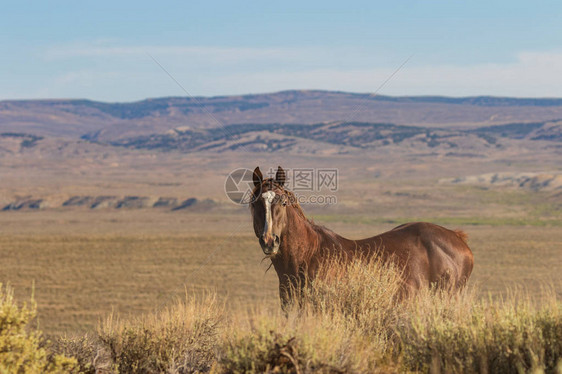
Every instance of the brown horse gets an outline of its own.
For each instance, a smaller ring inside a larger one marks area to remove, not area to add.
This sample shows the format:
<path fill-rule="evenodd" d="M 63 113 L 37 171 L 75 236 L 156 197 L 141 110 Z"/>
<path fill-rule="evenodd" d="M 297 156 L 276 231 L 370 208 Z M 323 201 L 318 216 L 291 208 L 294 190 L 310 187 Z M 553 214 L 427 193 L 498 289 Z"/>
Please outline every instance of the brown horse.
<path fill-rule="evenodd" d="M 282 304 L 285 308 L 291 297 L 291 290 L 295 290 L 307 280 L 314 279 L 320 265 L 327 259 L 335 255 L 348 259 L 380 256 L 384 259 L 393 261 L 402 271 L 405 290 L 410 291 L 433 285 L 438 287 L 460 289 L 467 281 L 473 269 L 473 255 L 466 242 L 466 235 L 461 231 L 452 231 L 434 224 L 423 222 L 406 223 L 382 234 L 361 240 L 353 240 L 347 239 L 326 228 L 315 224 L 306 218 L 293 193 L 284 188 L 285 171 L 279 166 L 275 178 L 264 179 L 258 166 L 253 173 L 254 188 L 252 201 L 250 205 L 255 233 L 265 254 L 270 257 L 279 278 L 279 289 Z"/>

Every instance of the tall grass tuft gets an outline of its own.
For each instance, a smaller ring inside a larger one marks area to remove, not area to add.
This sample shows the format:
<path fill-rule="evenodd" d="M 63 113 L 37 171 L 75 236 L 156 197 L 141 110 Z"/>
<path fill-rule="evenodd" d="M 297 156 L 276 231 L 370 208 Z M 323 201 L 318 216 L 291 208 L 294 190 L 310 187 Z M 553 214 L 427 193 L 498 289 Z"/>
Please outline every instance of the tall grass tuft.
<path fill-rule="evenodd" d="M 110 356 L 109 350 L 104 346 L 98 338 L 88 335 L 81 336 L 60 336 L 53 339 L 47 346 L 48 350 L 53 354 L 61 354 L 76 359 L 79 372 L 85 374 L 104 374 L 115 373 L 115 366 Z"/>
<path fill-rule="evenodd" d="M 258 310 L 233 327 L 226 344 L 221 362 L 222 368 L 228 372 L 264 372 L 273 371 L 302 373 L 307 372 L 388 372 L 395 364 L 389 359 L 392 346 L 390 342 L 394 334 L 392 328 L 397 320 L 396 299 L 401 289 L 400 273 L 391 265 L 377 260 L 364 263 L 359 261 L 344 265 L 337 258 L 326 263 L 320 268 L 318 276 L 304 290 L 301 299 L 286 316 L 279 312 L 268 313 Z"/>
<path fill-rule="evenodd" d="M 271 316 L 257 311 L 244 322 L 233 325 L 225 338 L 219 366 L 221 372 L 238 373 L 287 372 L 291 373 L 322 372 L 342 373 L 347 372 L 375 372 L 375 367 L 370 365 L 374 362 L 370 357 L 377 357 L 379 347 L 364 336 L 350 333 L 346 324 L 327 318 L 315 318 L 308 314 L 299 316 L 291 315 L 287 318 L 278 314 Z"/>
<path fill-rule="evenodd" d="M 390 262 L 384 262 L 379 259 L 364 261 L 357 260 L 350 263 L 343 263 L 338 259 L 332 259 L 321 266 L 317 276 L 304 291 L 304 307 L 313 318 L 321 316 L 346 324 L 347 328 L 357 333 L 368 333 L 370 339 L 377 339 L 382 348 L 386 343 L 391 332 L 389 328 L 394 325 L 399 315 L 397 308 L 398 301 L 403 295 L 401 272 Z"/>
<path fill-rule="evenodd" d="M 174 306 L 160 312 L 147 315 L 131 320 L 121 320 L 111 315 L 99 330 L 99 338 L 102 344 L 109 350 L 114 368 L 120 373 L 188 373 L 209 371 L 215 361 L 216 351 L 219 344 L 219 329 L 223 316 L 223 308 L 217 301 L 216 296 L 210 294 L 199 301 L 189 297 L 185 302 L 179 302 Z"/>
<path fill-rule="evenodd" d="M 112 316 L 99 328 L 98 337 L 59 341 L 54 350 L 75 357 L 82 372 L 156 373 L 222 372 L 227 373 L 387 373 L 391 372 L 472 373 L 562 373 L 562 304 L 551 291 L 550 296 L 533 298 L 518 290 L 504 300 L 477 299 L 474 290 L 466 289 L 460 292 L 425 289 L 407 297 L 403 294 L 400 272 L 390 264 L 378 261 L 342 263 L 336 259 L 326 263 L 320 268 L 318 277 L 307 284 L 293 308 L 284 314 L 279 308 L 256 307 L 253 311 L 230 309 L 226 312 L 214 295 L 196 298 L 190 297 L 161 312 L 124 320 Z M 34 314 L 34 308 L 15 308 L 10 292 L 0 294 L 0 365 L 7 365 L 47 369 L 60 368 L 65 355 L 48 354 L 38 346 L 38 333 L 26 333 L 23 328 Z M 76 370 L 76 361 L 67 362 L 69 371 Z M 17 348 L 6 354 L 6 345 Z"/>
<path fill-rule="evenodd" d="M 492 301 L 477 301 L 474 296 L 465 294 L 455 295 L 439 292 L 432 294 L 422 293 L 402 307 L 409 312 L 395 329 L 401 338 L 401 351 L 404 364 L 412 370 L 439 372 L 468 372 L 475 373 L 516 372 L 520 373 L 533 372 L 562 372 L 562 305 L 552 293 L 538 301 L 519 293 L 518 297 L 512 297 L 508 300 Z"/>
<path fill-rule="evenodd" d="M 234 324 L 227 338 L 221 359 L 222 369 L 227 372 L 349 372 L 362 373 L 410 371 L 455 373 L 538 372 L 562 373 L 562 305 L 551 292 L 551 297 L 534 300 L 520 292 L 503 301 L 482 300 L 476 299 L 474 289 L 459 292 L 425 289 L 410 297 L 403 297 L 400 272 L 391 265 L 376 260 L 367 263 L 359 261 L 343 264 L 339 261 L 331 261 L 320 269 L 319 276 L 306 287 L 301 301 L 286 317 L 279 313 L 265 313 L 259 310 L 246 318 L 246 322 Z"/>

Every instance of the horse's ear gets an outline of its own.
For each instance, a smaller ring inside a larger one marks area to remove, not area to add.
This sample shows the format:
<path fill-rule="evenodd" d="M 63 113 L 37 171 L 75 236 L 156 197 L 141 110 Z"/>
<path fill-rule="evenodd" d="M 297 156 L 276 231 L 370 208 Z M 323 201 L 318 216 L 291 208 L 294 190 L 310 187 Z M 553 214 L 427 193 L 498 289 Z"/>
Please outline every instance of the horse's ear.
<path fill-rule="evenodd" d="M 278 171 L 277 169 L 275 180 L 278 185 L 283 186 L 286 180 L 286 176 L 285 172 L 280 165 L 279 167 L 278 165 Z"/>
<path fill-rule="evenodd" d="M 253 174 L 253 181 L 255 186 L 261 185 L 261 184 L 263 180 L 263 176 L 258 165 L 258 167 L 255 168 Z"/>

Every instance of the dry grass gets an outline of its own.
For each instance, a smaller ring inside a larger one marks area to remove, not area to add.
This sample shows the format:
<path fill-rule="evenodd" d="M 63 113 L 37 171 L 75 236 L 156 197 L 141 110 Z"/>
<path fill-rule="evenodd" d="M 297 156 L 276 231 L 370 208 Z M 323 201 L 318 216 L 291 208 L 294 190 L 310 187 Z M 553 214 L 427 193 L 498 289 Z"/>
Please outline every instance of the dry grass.
<path fill-rule="evenodd" d="M 420 295 L 409 303 L 404 321 L 395 328 L 402 341 L 402 363 L 413 370 L 437 372 L 477 372 L 481 373 L 510 372 L 561 372 L 562 365 L 562 304 L 552 292 L 548 292 L 539 300 L 523 292 L 518 292 L 505 299 L 498 301 L 478 300 L 473 294 L 454 296 L 439 293 L 435 295 Z"/>
<path fill-rule="evenodd" d="M 112 311 L 124 316 L 141 314 L 163 307 L 184 294 L 185 288 L 199 292 L 212 289 L 233 308 L 242 309 L 265 303 L 269 306 L 278 307 L 277 277 L 273 269 L 266 274 L 267 261 L 260 263 L 263 257 L 255 238 L 251 233 L 248 211 L 244 210 L 242 216 L 228 216 L 221 218 L 213 215 L 180 213 L 154 215 L 137 211 L 115 216 L 116 222 L 110 222 L 111 215 L 105 212 L 79 217 L 61 213 L 40 212 L 36 213 L 5 214 L 22 232 L 0 236 L 0 253 L 3 265 L 0 269 L 0 280 L 12 283 L 20 300 L 28 300 L 34 280 L 40 328 L 48 334 L 70 334 L 91 331 Z M 459 226 L 469 233 L 469 243 L 475 254 L 475 269 L 470 283 L 478 285 L 480 296 L 486 297 L 490 292 L 495 296 L 504 295 L 507 289 L 521 287 L 532 293 L 550 283 L 562 297 L 562 278 L 558 269 L 562 267 L 562 231 L 555 227 L 499 226 Z M 394 225 L 333 222 L 328 225 L 336 231 L 352 238 L 364 237 L 389 229 Z M 239 231 L 240 235 L 214 234 L 219 226 L 229 233 Z M 41 223 L 44 232 L 36 231 L 34 222 Z"/>
<path fill-rule="evenodd" d="M 179 373 L 206 372 L 210 370 L 216 360 L 216 348 L 219 343 L 219 327 L 224 321 L 224 312 L 213 294 L 199 300 L 191 298 L 179 303 L 156 314 L 150 314 L 130 320 L 123 321 L 111 315 L 98 332 L 101 343 L 110 353 L 112 366 L 120 373 L 153 373 L 170 372 Z"/>
<path fill-rule="evenodd" d="M 175 298 L 184 294 L 186 288 L 200 292 L 216 288 L 221 298 L 228 299 L 231 304 L 254 303 L 266 299 L 277 305 L 276 278 L 273 272 L 264 275 L 266 264 L 260 265 L 261 256 L 253 241 L 248 237 L 234 237 L 188 236 L 177 234 L 170 236 L 119 236 L 115 235 L 10 237 L 6 236 L 0 238 L 0 250 L 5 261 L 0 269 L 1 279 L 8 279 L 17 288 L 19 297 L 23 300 L 29 296 L 34 281 L 40 317 L 39 324 L 46 333 L 55 334 L 86 332 L 95 329 L 99 321 L 113 311 L 122 315 L 135 315 L 169 305 Z"/>
<path fill-rule="evenodd" d="M 87 336 L 55 338 L 49 348 L 51 352 L 74 357 L 82 372 L 177 373 L 204 372 L 354 372 L 358 373 L 418 371 L 427 372 L 562 372 L 562 305 L 553 291 L 539 292 L 540 288 L 533 288 L 533 292 L 515 291 L 503 298 L 482 298 L 472 289 L 459 295 L 435 292 L 425 292 L 398 304 L 395 297 L 399 291 L 399 274 L 390 266 L 375 261 L 368 264 L 354 263 L 343 269 L 332 263 L 306 292 L 302 309 L 295 309 L 286 316 L 272 303 L 251 302 L 235 308 L 231 304 L 225 309 L 215 294 L 205 295 L 194 289 L 184 301 L 171 303 L 152 312 L 129 315 L 130 310 L 111 314 L 93 335 L 93 328 Z M 138 248 L 141 241 L 135 241 L 131 248 Z M 66 238 L 72 247 L 78 242 Z M 109 243 L 120 243 L 118 239 L 112 238 Z M 55 238 L 59 246 L 65 241 Z M 120 280 L 132 275 L 126 272 Z M 164 261 L 165 268 L 172 268 Z"/>
<path fill-rule="evenodd" d="M 241 324 L 234 324 L 225 344 L 220 365 L 221 370 L 228 372 L 354 372 L 359 373 L 411 371 L 432 372 L 562 372 L 562 304 L 552 292 L 543 295 L 541 302 L 525 293 L 518 292 L 501 301 L 479 300 L 470 289 L 458 294 L 426 290 L 412 298 L 397 303 L 395 297 L 399 291 L 399 277 L 396 271 L 383 264 L 374 262 L 369 264 L 353 263 L 334 277 L 314 281 L 305 298 L 304 308 L 290 313 L 289 318 L 258 311 Z"/>
<path fill-rule="evenodd" d="M 0 212 L 0 282 L 12 284 L 17 291 L 14 300 L 28 301 L 34 281 L 39 320 L 33 323 L 52 338 L 51 350 L 75 357 L 83 372 L 134 370 L 179 372 L 194 370 L 240 371 L 255 370 L 350 372 L 510 370 L 527 371 L 543 367 L 554 372 L 560 313 L 555 297 L 562 298 L 562 229 L 562 210 L 559 193 L 526 190 L 438 184 L 438 179 L 502 171 L 523 172 L 560 169 L 560 150 L 554 147 L 491 147 L 479 157 L 446 156 L 409 147 L 390 147 L 353 154 L 328 154 L 336 149 L 314 155 L 287 152 L 257 153 L 242 152 L 185 154 L 174 152 L 137 151 L 71 142 L 61 149 L 56 141 L 21 152 L 5 153 L 0 166 L 0 203 L 6 204 L 23 195 L 44 199 L 52 208 L 42 211 Z M 470 284 L 479 290 L 460 299 L 436 295 L 422 295 L 414 304 L 394 308 L 390 273 L 375 275 L 362 266 L 351 270 L 356 280 L 343 286 L 346 276 L 335 277 L 339 281 L 317 284 L 309 296 L 310 308 L 287 319 L 279 311 L 276 272 L 264 273 L 268 265 L 253 234 L 248 209 L 233 206 L 225 198 L 223 187 L 226 175 L 235 168 L 256 167 L 337 168 L 340 174 L 337 206 L 304 208 L 309 216 L 350 238 L 362 238 L 382 232 L 408 220 L 424 219 L 467 231 L 476 262 Z M 170 212 L 162 209 L 116 210 L 66 209 L 59 206 L 71 196 L 161 196 L 211 198 L 219 203 L 212 212 Z M 195 356 L 184 343 L 195 337 L 202 342 Z M 538 306 L 520 295 L 531 295 L 545 305 Z M 188 288 L 190 298 L 180 303 L 175 302 Z M 556 295 L 545 296 L 541 291 L 548 284 Z M 210 288 L 218 299 L 204 299 Z M 226 304 L 226 313 L 216 306 Z M 515 301 L 507 290 L 519 296 Z"/>
<path fill-rule="evenodd" d="M 457 372 L 481 373 L 498 372 L 562 372 L 562 304 L 551 292 L 540 302 L 524 293 L 518 292 L 501 301 L 478 300 L 472 291 L 466 290 L 458 294 L 425 289 L 414 297 L 397 301 L 396 297 L 400 291 L 400 275 L 394 268 L 376 261 L 367 264 L 358 262 L 342 267 L 334 262 L 324 269 L 329 276 L 316 279 L 306 291 L 300 307 L 284 315 L 280 311 L 260 306 L 245 313 L 224 312 L 213 297 L 186 300 L 160 312 L 129 320 L 117 320 L 112 317 L 100 328 L 96 343 L 99 349 L 108 353 L 105 362 L 95 369 L 131 373 L 251 372 L 320 373 Z M 78 362 L 92 362 L 93 351 L 76 351 Z"/>
<path fill-rule="evenodd" d="M 310 216 L 349 238 L 362 238 L 388 230 L 399 223 L 420 217 L 466 231 L 475 256 L 475 269 L 469 285 L 478 287 L 460 299 L 426 293 L 411 303 L 394 307 L 392 274 L 357 265 L 350 283 L 345 271 L 312 289 L 305 312 L 291 313 L 288 319 L 279 310 L 276 272 L 264 273 L 268 265 L 255 239 L 247 209 L 236 208 L 207 212 L 167 212 L 156 209 L 138 210 L 54 210 L 0 213 L 0 282 L 9 282 L 17 289 L 16 300 L 28 300 L 34 280 L 39 317 L 37 326 L 51 337 L 50 351 L 76 357 L 81 372 L 190 372 L 195 371 L 240 372 L 244 371 L 319 372 L 473 371 L 477 372 L 534 371 L 560 372 L 560 302 L 562 296 L 560 206 L 549 194 L 483 190 L 471 187 L 435 186 L 436 180 L 424 176 L 436 169 L 444 176 L 455 175 L 461 164 L 434 168 L 424 159 L 415 159 L 406 167 L 376 161 L 370 169 L 355 165 L 344 169 L 353 179 L 342 179 L 337 207 L 307 209 Z M 176 167 L 150 177 L 144 177 L 145 165 L 136 170 L 106 169 L 98 184 L 98 174 L 87 172 L 88 179 L 79 179 L 77 168 L 53 171 L 61 180 L 45 174 L 32 183 L 4 168 L 11 194 L 52 194 L 63 184 L 61 195 L 114 193 L 123 194 L 184 196 L 187 185 L 191 188 L 186 196 L 215 197 L 222 193 L 223 171 L 239 164 L 223 164 L 224 158 L 210 159 L 206 176 L 183 175 L 184 160 L 178 158 Z M 462 163 L 465 173 L 482 173 L 480 163 Z M 186 287 L 190 298 L 178 303 L 176 299 L 184 296 Z M 380 170 L 384 178 L 373 180 L 372 175 Z M 66 183 L 72 180 L 82 181 L 80 187 Z M 210 289 L 217 299 L 206 297 Z M 173 183 L 157 184 L 159 178 Z M 550 285 L 550 294 L 540 291 Z M 323 166 L 332 167 L 330 159 Z"/>

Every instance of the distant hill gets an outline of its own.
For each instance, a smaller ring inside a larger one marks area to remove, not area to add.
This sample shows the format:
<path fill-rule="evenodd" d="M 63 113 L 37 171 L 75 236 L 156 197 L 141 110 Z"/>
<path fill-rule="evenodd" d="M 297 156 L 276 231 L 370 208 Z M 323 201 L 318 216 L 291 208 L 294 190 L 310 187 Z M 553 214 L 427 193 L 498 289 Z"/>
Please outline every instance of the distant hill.
<path fill-rule="evenodd" d="M 314 153 L 323 149 L 331 149 L 331 153 L 346 153 L 352 150 L 372 149 L 390 146 L 402 146 L 419 150 L 423 148 L 448 149 L 455 151 L 478 150 L 503 147 L 506 140 L 513 139 L 533 141 L 540 140 L 562 142 L 562 122 L 522 123 L 490 126 L 469 130 L 397 125 L 386 123 L 337 122 L 325 124 L 240 124 L 208 129 L 175 129 L 162 134 L 152 134 L 107 141 L 97 138 L 96 134 L 82 139 L 109 145 L 138 149 L 161 150 L 165 151 L 176 150 L 184 152 L 213 151 L 234 151 L 239 149 L 270 152 L 281 150 L 305 153 Z"/>
<path fill-rule="evenodd" d="M 562 156 L 562 99 L 526 99 L 483 97 L 461 98 L 433 97 L 390 97 L 338 92 L 314 91 L 286 91 L 271 94 L 201 98 L 159 98 L 130 103 L 105 103 L 86 100 L 33 100 L 0 102 L 0 212 L 43 210 L 110 210 L 147 209 L 199 211 L 228 208 L 229 204 L 224 205 L 224 178 L 230 171 L 240 167 L 287 165 L 291 167 L 327 167 L 340 169 L 348 187 L 359 181 L 370 181 L 362 189 L 347 194 L 341 209 L 353 209 L 357 196 L 374 193 L 378 205 L 389 199 L 378 181 L 397 182 L 438 178 L 455 189 L 517 188 L 519 192 L 544 193 L 545 204 L 560 202 L 560 160 Z"/>
<path fill-rule="evenodd" d="M 108 103 L 85 100 L 40 100 L 0 101 L 0 133 L 24 133 L 39 136 L 52 136 L 77 139 L 82 137 L 105 142 L 124 142 L 128 139 L 161 135 L 178 128 L 191 130 L 219 128 L 226 125 L 243 124 L 289 124 L 306 125 L 339 122 L 385 123 L 400 126 L 407 126 L 474 129 L 480 127 L 518 123 L 543 123 L 562 118 L 562 99 L 537 99 L 490 97 L 486 96 L 459 98 L 432 96 L 404 97 L 375 96 L 368 94 L 322 91 L 285 91 L 271 94 L 188 98 L 184 97 L 158 98 L 129 103 Z"/>

